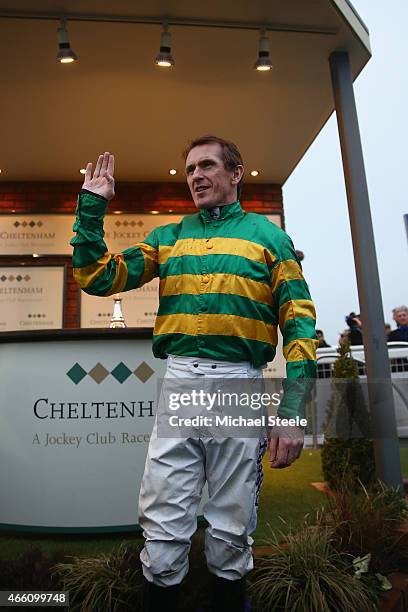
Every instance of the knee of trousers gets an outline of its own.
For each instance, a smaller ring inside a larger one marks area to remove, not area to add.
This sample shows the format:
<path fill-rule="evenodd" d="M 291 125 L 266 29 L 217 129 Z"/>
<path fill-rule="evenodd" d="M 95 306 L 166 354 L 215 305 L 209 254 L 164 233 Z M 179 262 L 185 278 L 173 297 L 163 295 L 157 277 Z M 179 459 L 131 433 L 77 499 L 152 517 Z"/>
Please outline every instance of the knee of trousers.
<path fill-rule="evenodd" d="M 252 547 L 248 542 L 236 543 L 217 537 L 206 531 L 205 538 L 205 552 L 208 568 L 210 572 L 222 578 L 230 580 L 237 580 L 245 576 L 253 567 Z"/>
<path fill-rule="evenodd" d="M 185 543 L 174 541 L 157 540 L 153 541 L 146 541 L 143 549 L 140 555 L 140 559 L 142 563 L 143 574 L 148 581 L 152 582 L 158 586 L 166 587 L 175 585 L 180 583 L 186 575 L 188 571 L 188 556 L 190 548 L 190 543 Z"/>

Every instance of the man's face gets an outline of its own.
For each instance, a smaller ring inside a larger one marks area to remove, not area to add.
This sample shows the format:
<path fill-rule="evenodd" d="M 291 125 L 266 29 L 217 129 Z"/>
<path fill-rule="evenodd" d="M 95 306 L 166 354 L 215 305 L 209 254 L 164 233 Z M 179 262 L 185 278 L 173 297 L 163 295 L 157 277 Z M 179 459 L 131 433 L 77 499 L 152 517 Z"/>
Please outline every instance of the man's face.
<path fill-rule="evenodd" d="M 394 317 L 397 324 L 401 326 L 408 326 L 408 313 L 404 311 L 398 311 L 395 313 L 395 317 Z"/>
<path fill-rule="evenodd" d="M 242 175 L 243 170 L 242 166 L 238 166 L 236 170 L 227 170 L 224 165 L 221 145 L 217 143 L 210 143 L 194 147 L 189 153 L 186 160 L 186 170 L 187 182 L 195 204 L 197 208 L 211 208 L 215 206 L 232 203 L 237 200 L 237 184 Z"/>

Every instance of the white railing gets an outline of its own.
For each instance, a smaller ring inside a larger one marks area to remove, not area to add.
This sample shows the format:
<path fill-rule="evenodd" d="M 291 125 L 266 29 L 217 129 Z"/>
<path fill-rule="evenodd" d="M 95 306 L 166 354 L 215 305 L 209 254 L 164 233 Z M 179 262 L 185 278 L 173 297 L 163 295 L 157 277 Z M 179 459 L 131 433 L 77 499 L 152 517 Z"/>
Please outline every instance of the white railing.
<path fill-rule="evenodd" d="M 388 344 L 388 349 L 391 368 L 392 384 L 394 395 L 394 403 L 397 425 L 398 437 L 408 439 L 408 342 L 392 342 Z M 322 443 L 324 439 L 321 429 L 321 425 L 327 410 L 327 401 L 330 394 L 330 381 L 332 377 L 334 364 L 338 356 L 337 347 L 326 347 L 317 350 L 317 365 L 318 386 L 316 394 L 316 408 L 315 417 L 312 421 L 312 429 L 314 434 L 305 437 L 305 446 L 311 446 Z M 365 357 L 363 345 L 351 347 L 352 356 L 358 364 L 361 381 L 366 380 Z"/>

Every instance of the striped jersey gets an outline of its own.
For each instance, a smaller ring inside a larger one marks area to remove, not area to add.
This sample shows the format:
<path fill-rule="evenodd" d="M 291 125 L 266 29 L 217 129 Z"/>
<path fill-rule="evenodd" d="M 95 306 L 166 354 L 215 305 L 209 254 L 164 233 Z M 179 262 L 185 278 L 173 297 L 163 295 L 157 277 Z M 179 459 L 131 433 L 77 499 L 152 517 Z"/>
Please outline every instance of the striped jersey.
<path fill-rule="evenodd" d="M 250 361 L 256 368 L 273 360 L 276 351 L 278 325 L 282 333 L 288 379 L 314 378 L 316 369 L 315 309 L 291 240 L 285 232 L 261 214 L 243 212 L 239 201 L 220 207 L 218 218 L 205 208 L 185 217 L 179 222 L 155 228 L 143 241 L 117 254 L 110 253 L 104 241 L 103 220 L 109 202 L 100 196 L 82 189 L 79 195 L 74 228 L 76 235 L 70 242 L 74 246 L 73 261 L 74 276 L 81 289 L 90 295 L 105 296 L 137 288 L 158 276 L 160 280 L 159 291 L 159 307 L 153 334 L 153 354 L 161 359 L 171 354 L 231 361 Z"/>

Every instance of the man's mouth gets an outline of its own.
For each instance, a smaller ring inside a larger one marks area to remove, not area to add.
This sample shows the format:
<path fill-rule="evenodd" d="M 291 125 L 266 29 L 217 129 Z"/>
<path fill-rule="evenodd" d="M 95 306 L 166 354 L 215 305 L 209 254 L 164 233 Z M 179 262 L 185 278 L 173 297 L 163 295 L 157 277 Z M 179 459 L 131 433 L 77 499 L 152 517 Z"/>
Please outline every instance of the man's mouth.
<path fill-rule="evenodd" d="M 210 187 L 208 186 L 203 186 L 201 185 L 197 187 L 196 186 L 195 191 L 196 193 L 200 193 L 208 189 Z"/>

